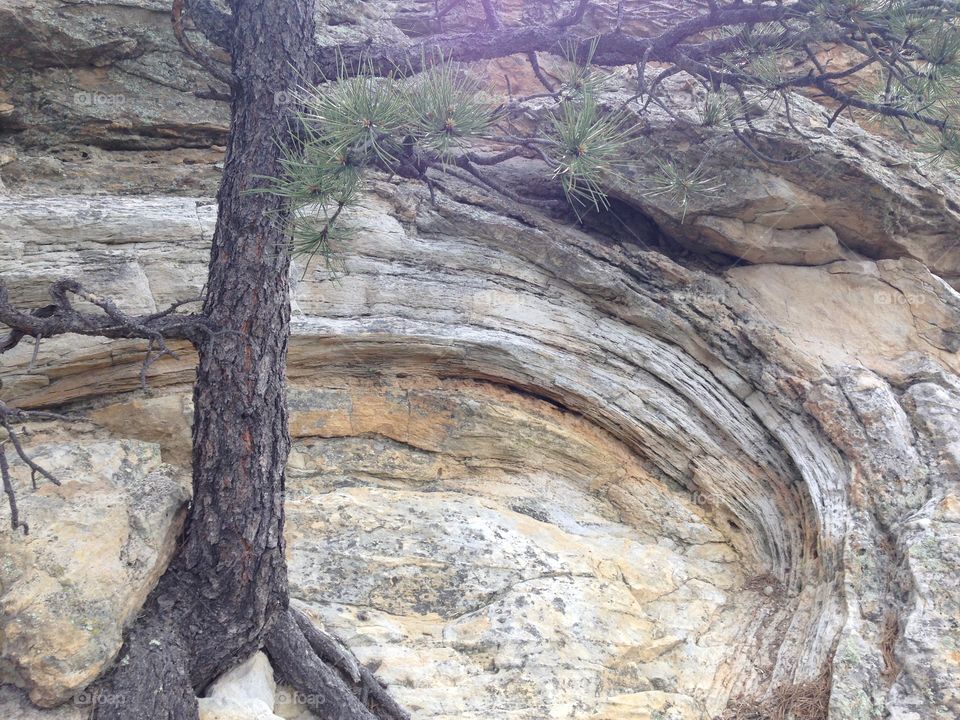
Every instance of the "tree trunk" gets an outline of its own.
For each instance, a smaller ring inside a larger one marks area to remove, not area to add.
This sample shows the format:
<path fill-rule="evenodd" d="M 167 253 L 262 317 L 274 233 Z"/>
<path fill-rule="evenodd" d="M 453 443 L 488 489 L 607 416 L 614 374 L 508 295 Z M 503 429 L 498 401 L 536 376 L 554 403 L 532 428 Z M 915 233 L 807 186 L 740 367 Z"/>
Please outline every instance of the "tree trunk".
<path fill-rule="evenodd" d="M 211 254 L 204 312 L 213 330 L 198 346 L 200 360 L 194 393 L 193 502 L 179 549 L 129 634 L 114 669 L 100 682 L 95 717 L 101 720 L 161 719 L 182 720 L 198 715 L 195 694 L 226 669 L 260 649 L 274 624 L 290 628 L 283 532 L 284 471 L 289 448 L 284 376 L 289 332 L 289 295 L 284 202 L 272 194 L 254 193 L 280 172 L 278 143 L 289 130 L 289 107 L 274 100 L 288 97 L 306 71 L 314 34 L 312 0 L 231 0 L 233 77 L 232 123 L 219 199 L 219 214 Z M 342 717 L 372 717 L 357 711 Z"/>
<path fill-rule="evenodd" d="M 179 595 L 196 602 L 195 615 L 203 620 L 189 630 L 198 645 L 191 674 L 197 687 L 223 669 L 223 653 L 242 659 L 259 648 L 266 622 L 287 603 L 287 583 L 283 552 L 283 488 L 289 445 L 284 375 L 289 331 L 289 294 L 284 203 L 274 195 L 255 192 L 280 173 L 278 146 L 289 126 L 288 106 L 274 100 L 288 97 L 307 67 L 308 51 L 314 40 L 312 3 L 307 0 L 233 1 L 233 73 L 235 78 L 231 130 L 219 199 L 219 215 L 212 248 L 204 312 L 216 333 L 199 348 L 200 360 L 194 394 L 193 506 L 182 547 L 174 563 Z"/>

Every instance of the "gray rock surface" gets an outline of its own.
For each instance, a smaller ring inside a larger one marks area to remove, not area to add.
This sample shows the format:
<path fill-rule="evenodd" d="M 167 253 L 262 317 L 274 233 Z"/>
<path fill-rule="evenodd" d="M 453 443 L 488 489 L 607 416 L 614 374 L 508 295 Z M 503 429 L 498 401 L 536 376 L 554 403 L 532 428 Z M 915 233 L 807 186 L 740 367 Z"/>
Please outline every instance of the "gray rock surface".
<path fill-rule="evenodd" d="M 11 459 L 11 470 L 23 518 L 30 524 L 29 536 L 10 529 L 6 521 L 0 538 L 0 681 L 26 688 L 33 703 L 50 708 L 81 692 L 112 660 L 121 646 L 123 629 L 132 621 L 171 557 L 190 491 L 189 474 L 161 464 L 159 446 L 131 440 L 88 440 L 60 435 L 41 443 L 38 435 L 31 444 L 32 457 L 62 482 L 59 487 L 41 479 L 35 491 L 31 486 L 29 469 L 18 459 Z"/>
<path fill-rule="evenodd" d="M 712 275 L 527 214 L 523 223 L 477 205 L 468 188 L 431 206 L 424 190 L 378 181 L 352 223 L 341 278 L 316 267 L 298 287 L 290 368 L 292 421 L 288 541 L 294 594 L 388 680 L 419 717 L 599 717 L 671 707 L 694 719 L 718 715 L 731 695 L 762 697 L 765 690 L 808 679 L 832 667 L 834 717 L 874 717 L 887 710 L 945 719 L 956 711 L 952 618 L 958 595 L 954 574 L 958 415 L 958 295 L 916 261 L 844 261 L 820 267 L 747 266 Z M 156 364 L 148 397 L 133 393 L 142 356 L 121 344 L 51 347 L 29 371 L 30 347 L 18 349 L 3 372 L 4 387 L 17 404 L 45 406 L 69 397 L 110 433 L 159 444 L 165 458 L 188 458 L 189 356 Z M 146 269 L 171 256 L 199 274 L 139 286 L 150 294 L 122 300 L 157 307 L 201 278 L 202 247 L 190 222 L 170 220 L 185 233 L 180 242 L 129 244 L 130 263 Z M 87 222 L 108 229 L 130 212 L 129 199 L 118 200 L 115 220 L 107 210 Z M 71 231 L 93 250 L 113 242 L 83 227 Z M 54 270 L 40 265 L 17 282 L 33 285 Z M 93 288 L 109 291 L 110 277 L 89 276 Z M 193 217 L 191 203 L 170 199 L 171 206 Z"/>
<path fill-rule="evenodd" d="M 778 692 L 830 675 L 827 703 L 833 720 L 948 720 L 960 716 L 960 574 L 960 295 L 960 196 L 956 178 L 915 163 L 908 153 L 843 121 L 826 130 L 818 106 L 797 101 L 814 153 L 797 165 L 764 167 L 703 129 L 650 118 L 648 142 L 686 159 L 713 142 L 712 171 L 723 173 L 724 188 L 683 208 L 645 192 L 640 180 L 656 152 L 630 160 L 625 176 L 608 184 L 631 231 L 575 227 L 447 180 L 434 205 L 426 189 L 408 182 L 372 181 L 339 252 L 342 275 L 313 266 L 297 286 L 289 371 L 293 450 L 289 466 L 288 531 L 292 593 L 317 622 L 340 634 L 419 718 L 697 718 L 714 718 L 736 699 L 770 706 Z M 0 101 L 15 106 L 0 119 L 0 173 L 10 193 L 0 199 L 0 273 L 24 306 L 40 303 L 45 283 L 70 273 L 131 309 L 154 309 L 199 291 L 215 209 L 210 199 L 224 124 L 223 108 L 192 97 L 190 83 L 202 77 L 171 51 L 164 6 L 138 2 L 102 5 L 36 0 L 1 31 L 24 42 L 0 71 Z M 72 406 L 88 414 L 98 443 L 133 443 L 181 470 L 189 464 L 191 351 L 151 366 L 149 393 L 138 392 L 142 344 L 70 339 L 43 342 L 35 365 L 28 342 L 0 360 L 2 399 L 26 407 Z M 324 42 L 398 30 L 389 22 L 406 4 L 320 4 L 324 15 L 353 19 L 324 30 Z M 124 95 L 136 85 L 119 114 L 78 105 L 54 114 L 42 100 L 86 92 Z M 4 688 L 0 706 L 32 719 L 21 696 Z M 59 697 L 56 683 L 38 680 L 34 698 Z M 62 433 L 64 454 L 80 452 L 84 443 Z M 177 83 L 164 85 L 162 68 L 177 65 Z M 540 170 L 528 164 L 509 169 L 534 179 Z M 77 60 L 60 67 L 52 57 L 69 52 Z M 670 241 L 660 244 L 646 216 Z"/>

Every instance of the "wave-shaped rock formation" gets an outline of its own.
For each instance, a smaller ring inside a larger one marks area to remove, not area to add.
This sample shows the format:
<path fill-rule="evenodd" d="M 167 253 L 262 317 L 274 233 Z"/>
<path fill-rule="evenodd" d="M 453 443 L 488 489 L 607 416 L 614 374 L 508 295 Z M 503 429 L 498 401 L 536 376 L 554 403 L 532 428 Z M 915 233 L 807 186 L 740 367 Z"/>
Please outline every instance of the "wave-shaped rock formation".
<path fill-rule="evenodd" d="M 806 693 L 837 719 L 960 717 L 960 318 L 957 180 L 910 164 L 908 155 L 842 121 L 829 131 L 811 103 L 804 125 L 818 136 L 805 163 L 769 169 L 718 152 L 728 186 L 681 214 L 621 181 L 613 188 L 618 225 L 582 227 L 450 181 L 436 196 L 408 181 L 375 178 L 340 247 L 337 273 L 312 265 L 296 286 L 289 367 L 292 449 L 286 506 L 292 594 L 316 621 L 339 634 L 418 718 L 706 719 L 751 704 L 772 710 L 784 695 Z M 72 274 L 133 310 L 150 310 L 199 293 L 204 281 L 224 109 L 190 94 L 203 77 L 172 50 L 162 3 L 44 2 L 0 10 L 3 41 L 19 48 L 0 67 L 2 170 L 8 193 L 0 197 L 0 273 L 26 308 L 40 303 L 50 280 Z M 122 631 L 169 554 L 190 467 L 190 349 L 150 365 L 147 392 L 138 391 L 144 346 L 131 342 L 63 339 L 19 347 L 0 361 L 3 401 L 17 406 L 82 411 L 82 424 L 37 427 L 31 442 L 62 471 L 63 486 L 31 490 L 26 469 L 17 469 L 24 512 L 40 531 L 27 542 L 5 531 L 0 572 L 0 681 L 0 705 L 12 717 L 81 717 L 82 703 L 40 711 L 69 699 L 110 663 Z M 108 119 L 97 104 L 50 111 L 49 98 L 78 92 L 120 96 Z M 355 2 L 361 28 L 397 33 L 385 11 Z M 664 120 L 651 128 L 650 144 L 678 144 L 680 131 Z M 24 597 L 25 576 L 38 568 L 45 574 Z"/>

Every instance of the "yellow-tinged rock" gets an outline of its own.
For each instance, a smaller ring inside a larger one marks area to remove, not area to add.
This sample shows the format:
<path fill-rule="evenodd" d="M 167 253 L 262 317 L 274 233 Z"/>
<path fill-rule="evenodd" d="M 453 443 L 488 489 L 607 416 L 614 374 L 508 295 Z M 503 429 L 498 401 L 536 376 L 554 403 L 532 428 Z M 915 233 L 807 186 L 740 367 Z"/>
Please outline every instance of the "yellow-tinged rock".
<path fill-rule="evenodd" d="M 161 463 L 159 446 L 135 441 L 80 441 L 27 447 L 34 460 L 63 481 L 59 487 L 43 481 L 35 492 L 30 485 L 29 472 L 17 459 L 10 463 L 22 518 L 31 524 L 27 537 L 6 527 L 0 535 L 0 646 L 0 680 L 26 688 L 32 701 L 47 708 L 62 702 L 94 680 L 120 649 L 123 630 L 134 617 L 170 558 L 190 491 L 189 476 Z"/>

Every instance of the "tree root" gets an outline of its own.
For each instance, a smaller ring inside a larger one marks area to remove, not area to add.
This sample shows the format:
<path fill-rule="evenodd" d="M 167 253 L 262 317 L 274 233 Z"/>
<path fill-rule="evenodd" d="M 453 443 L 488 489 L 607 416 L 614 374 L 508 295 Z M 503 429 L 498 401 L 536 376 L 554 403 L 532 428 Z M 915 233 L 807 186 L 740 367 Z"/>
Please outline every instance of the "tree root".
<path fill-rule="evenodd" d="M 131 630 L 116 663 L 86 694 L 93 705 L 92 720 L 195 720 L 198 716 L 197 685 L 202 681 L 190 675 L 198 648 L 190 648 L 191 638 L 183 634 L 176 620 L 147 610 Z M 410 716 L 402 709 L 370 671 L 363 667 L 342 643 L 318 629 L 305 615 L 292 607 L 278 613 L 264 637 L 264 647 L 280 681 L 293 686 L 306 706 L 322 720 L 410 720 Z"/>
<path fill-rule="evenodd" d="M 189 655 L 176 632 L 162 627 L 152 628 L 150 623 L 142 626 L 138 623 L 128 637 L 122 652 L 111 671 L 98 682 L 92 691 L 94 710 L 91 720 L 130 720 L 136 718 L 155 720 L 185 720 L 198 717 L 198 703 L 189 675 Z"/>
<path fill-rule="evenodd" d="M 396 702 L 371 672 L 359 664 L 349 651 L 336 640 L 316 628 L 308 618 L 294 608 L 290 608 L 277 618 L 265 639 L 265 650 L 281 680 L 293 686 L 302 696 L 310 710 L 325 720 L 410 720 L 409 716 Z"/>
<path fill-rule="evenodd" d="M 338 639 L 324 633 L 304 614 L 291 607 L 289 611 L 294 617 L 300 629 L 313 649 L 323 661 L 345 673 L 358 689 L 361 700 L 366 703 L 370 702 L 386 711 L 386 717 L 398 720 L 410 720 L 409 715 L 389 694 L 385 688 L 368 669 L 359 663 L 348 648 Z"/>

